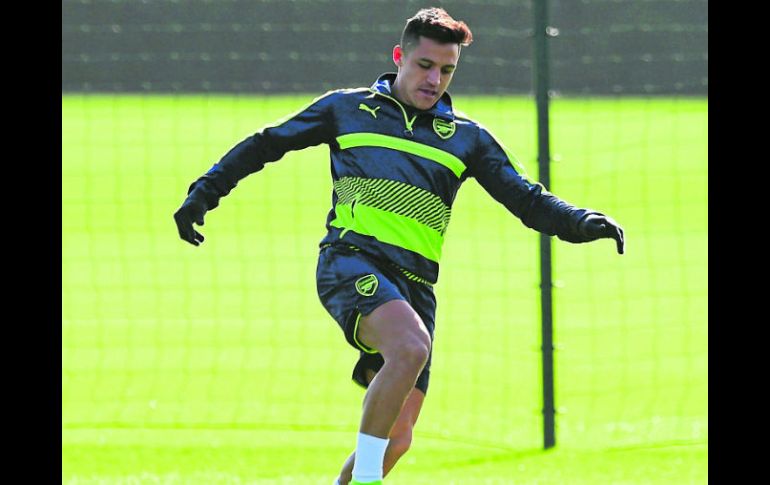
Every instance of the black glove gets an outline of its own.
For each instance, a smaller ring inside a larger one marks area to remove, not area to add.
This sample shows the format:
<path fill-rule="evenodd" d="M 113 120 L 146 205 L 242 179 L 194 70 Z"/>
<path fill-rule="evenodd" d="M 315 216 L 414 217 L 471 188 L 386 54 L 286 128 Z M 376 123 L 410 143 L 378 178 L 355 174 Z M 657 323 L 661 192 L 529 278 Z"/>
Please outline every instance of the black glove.
<path fill-rule="evenodd" d="M 201 226 L 204 226 L 204 215 L 207 211 L 207 207 L 204 201 L 194 197 L 188 197 L 174 215 L 180 237 L 184 240 L 196 246 L 204 241 L 204 236 L 198 232 L 193 227 L 193 222 Z"/>
<path fill-rule="evenodd" d="M 622 228 L 611 218 L 599 213 L 589 213 L 582 218 L 578 224 L 578 230 L 584 236 L 593 240 L 601 238 L 611 238 L 615 240 L 617 245 L 617 250 L 619 254 L 624 254 L 624 233 Z"/>

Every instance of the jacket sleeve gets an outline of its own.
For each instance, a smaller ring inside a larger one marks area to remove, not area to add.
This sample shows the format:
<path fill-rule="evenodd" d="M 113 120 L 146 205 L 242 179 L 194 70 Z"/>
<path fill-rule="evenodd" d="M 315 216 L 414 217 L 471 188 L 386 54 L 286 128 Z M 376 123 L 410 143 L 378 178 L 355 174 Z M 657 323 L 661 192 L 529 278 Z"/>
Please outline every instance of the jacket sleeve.
<path fill-rule="evenodd" d="M 578 224 L 581 219 L 594 211 L 575 207 L 547 191 L 542 184 L 532 181 L 514 155 L 495 139 L 492 134 L 483 127 L 479 127 L 479 135 L 470 166 L 470 173 L 488 193 L 522 221 L 525 226 L 545 234 L 558 237 L 563 240 L 574 243 L 589 242 L 587 238 L 579 233 Z"/>
<path fill-rule="evenodd" d="M 308 106 L 272 125 L 268 125 L 258 132 L 242 141 L 229 150 L 214 166 L 189 186 L 188 193 L 204 199 L 209 210 L 218 206 L 220 198 L 228 194 L 240 180 L 251 174 L 263 170 L 265 163 L 277 161 L 290 151 L 299 150 L 324 143 L 329 143 L 334 137 L 334 124 L 332 108 L 336 92 L 332 91 L 317 98 Z"/>

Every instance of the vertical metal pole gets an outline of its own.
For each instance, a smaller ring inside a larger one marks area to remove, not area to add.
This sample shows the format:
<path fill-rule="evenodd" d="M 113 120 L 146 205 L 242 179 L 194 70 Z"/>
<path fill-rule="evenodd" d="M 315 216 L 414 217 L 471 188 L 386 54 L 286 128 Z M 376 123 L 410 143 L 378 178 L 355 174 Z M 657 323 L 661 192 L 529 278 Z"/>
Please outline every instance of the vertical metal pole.
<path fill-rule="evenodd" d="M 538 165 L 539 169 L 538 180 L 551 192 L 550 181 L 549 98 L 549 66 L 548 39 L 555 35 L 555 30 L 548 26 L 548 0 L 533 0 L 534 12 L 534 76 L 537 113 L 538 135 Z M 555 447 L 555 410 L 554 387 L 553 346 L 552 269 L 552 253 L 550 235 L 540 234 L 541 317 L 543 398 L 543 417 L 544 449 Z"/>

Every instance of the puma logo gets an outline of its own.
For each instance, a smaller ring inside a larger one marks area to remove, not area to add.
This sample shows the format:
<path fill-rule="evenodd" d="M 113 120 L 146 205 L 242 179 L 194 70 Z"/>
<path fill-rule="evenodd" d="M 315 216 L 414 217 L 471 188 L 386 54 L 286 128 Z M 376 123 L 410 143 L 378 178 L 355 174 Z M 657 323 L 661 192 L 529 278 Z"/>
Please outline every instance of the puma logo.
<path fill-rule="evenodd" d="M 362 103 L 360 103 L 358 108 L 365 111 L 369 112 L 375 119 L 377 118 L 376 111 L 380 109 L 380 106 L 378 106 L 373 109 L 366 105 Z"/>

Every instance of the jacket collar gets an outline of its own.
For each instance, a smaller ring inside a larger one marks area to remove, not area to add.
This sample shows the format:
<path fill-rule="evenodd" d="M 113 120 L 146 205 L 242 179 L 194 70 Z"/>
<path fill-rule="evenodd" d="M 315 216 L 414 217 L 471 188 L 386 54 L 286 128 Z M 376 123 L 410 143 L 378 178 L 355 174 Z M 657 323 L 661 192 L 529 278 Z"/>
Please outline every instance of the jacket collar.
<path fill-rule="evenodd" d="M 452 108 L 452 102 L 449 94 L 446 90 L 436 104 L 430 109 L 421 112 L 432 114 L 435 116 L 452 121 L 455 117 Z M 397 74 L 392 72 L 381 74 L 370 88 L 371 91 L 391 96 L 393 96 L 392 89 L 392 85 L 396 78 Z"/>

